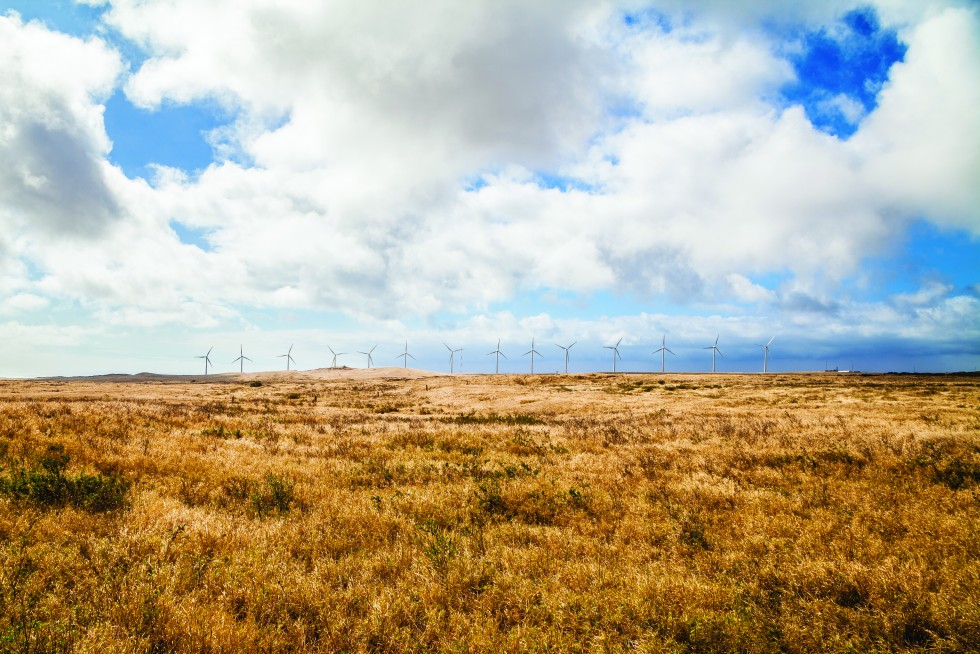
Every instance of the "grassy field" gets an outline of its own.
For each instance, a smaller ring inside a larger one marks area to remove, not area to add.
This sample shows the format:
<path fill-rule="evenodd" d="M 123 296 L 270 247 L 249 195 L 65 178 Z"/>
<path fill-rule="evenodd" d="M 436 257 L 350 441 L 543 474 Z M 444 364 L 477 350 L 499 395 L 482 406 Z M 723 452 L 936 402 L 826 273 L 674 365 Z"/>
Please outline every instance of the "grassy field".
<path fill-rule="evenodd" d="M 97 383 L 89 381 L 0 381 L 0 651 L 155 652 L 265 651 L 388 652 L 457 651 L 833 652 L 904 651 L 962 652 L 980 649 L 980 376 L 734 375 L 395 376 L 303 374 L 232 377 L 216 382 Z"/>

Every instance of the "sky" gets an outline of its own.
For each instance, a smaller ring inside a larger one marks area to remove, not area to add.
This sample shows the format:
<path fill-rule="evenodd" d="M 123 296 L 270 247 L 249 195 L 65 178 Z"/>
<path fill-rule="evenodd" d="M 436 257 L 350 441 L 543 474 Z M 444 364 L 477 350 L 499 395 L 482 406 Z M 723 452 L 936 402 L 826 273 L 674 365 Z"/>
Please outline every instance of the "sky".
<path fill-rule="evenodd" d="M 952 0 L 800 1 L 654 0 L 420 0 L 410 3 L 283 0 L 0 0 L 0 378 L 140 372 L 199 374 L 207 351 L 215 373 L 237 371 L 241 351 L 246 372 L 282 369 L 289 347 L 299 370 L 338 364 L 359 367 L 396 365 L 407 344 L 411 367 L 448 371 L 450 345 L 463 372 L 493 372 L 498 339 L 501 372 L 528 373 L 533 338 L 538 373 L 564 370 L 563 345 L 571 344 L 569 372 L 609 370 L 619 341 L 618 371 L 659 371 L 664 341 L 667 372 L 710 372 L 716 338 L 718 372 L 760 372 L 767 341 L 769 370 L 968 371 L 980 369 L 980 5 Z"/>

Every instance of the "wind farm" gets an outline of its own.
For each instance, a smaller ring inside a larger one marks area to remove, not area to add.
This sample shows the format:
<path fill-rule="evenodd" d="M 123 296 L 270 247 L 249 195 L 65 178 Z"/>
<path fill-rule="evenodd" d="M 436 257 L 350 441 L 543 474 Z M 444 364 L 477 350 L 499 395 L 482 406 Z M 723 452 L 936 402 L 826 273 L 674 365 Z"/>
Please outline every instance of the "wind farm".
<path fill-rule="evenodd" d="M 554 344 L 561 351 L 560 366 L 552 371 L 540 371 L 538 361 L 546 358 L 536 347 L 536 337 L 531 337 L 530 348 L 520 356 L 529 357 L 529 374 L 569 374 L 572 348 L 577 346 L 589 363 L 580 367 L 579 373 L 604 371 L 608 374 L 666 374 L 666 353 L 678 358 L 678 352 L 666 345 L 667 334 L 662 332 L 659 346 L 648 355 L 653 356 L 659 355 L 659 362 L 637 353 L 639 343 L 631 346 L 628 360 L 624 356 L 623 336 L 611 345 L 593 345 L 591 350 L 583 350 L 579 341 L 572 341 L 568 345 Z M 695 362 L 694 350 L 712 350 L 710 373 L 718 373 L 717 357 L 726 358 L 719 347 L 721 334 L 717 334 L 712 345 L 696 348 L 691 345 L 680 351 L 686 355 L 687 366 L 675 366 L 675 374 L 697 374 L 701 371 Z M 477 367 L 469 371 L 468 375 L 491 374 L 502 374 L 501 359 L 508 362 L 503 339 L 498 339 L 494 349 L 485 354 L 492 359 L 492 368 Z M 306 369 L 315 370 L 321 367 L 332 370 L 355 370 L 359 368 L 340 364 L 340 358 L 348 353 L 334 350 L 329 344 L 321 347 L 329 352 L 328 358 Z M 448 374 L 462 374 L 462 347 L 452 347 L 443 340 L 440 345 L 448 355 Z M 252 363 L 256 373 L 263 371 L 263 359 L 256 360 L 244 354 L 244 344 L 239 344 L 239 354 L 231 362 L 238 365 L 238 374 L 245 374 L 245 361 Z M 806 369 L 785 368 L 775 374 L 811 372 L 860 373 L 852 366 L 846 369 L 832 368 L 823 361 L 823 366 Z M 763 349 L 762 374 L 772 374 L 770 357 L 772 343 L 777 337 L 773 334 L 765 343 L 754 345 Z M 368 349 L 356 351 L 363 356 L 364 368 L 369 370 L 375 367 L 375 352 L 389 346 L 376 343 Z M 205 355 L 198 355 L 193 358 L 204 359 L 206 375 L 231 372 L 230 370 L 216 370 L 211 356 L 215 349 L 212 345 Z M 403 341 L 403 351 L 395 356 L 403 369 L 409 369 L 409 360 L 417 363 L 417 357 L 408 351 L 408 341 Z M 761 372 L 747 363 L 747 353 L 740 351 L 744 367 L 729 369 L 730 374 L 750 374 Z M 284 360 L 287 372 L 298 371 L 292 353 L 295 343 L 286 353 L 273 355 Z M 593 353 L 600 349 L 609 351 L 611 358 L 605 367 Z M 437 372 L 442 366 L 422 364 L 419 369 L 424 372 Z M 425 346 L 426 359 L 431 359 L 431 347 Z M 503 374 L 521 374 L 513 368 Z"/>
<path fill-rule="evenodd" d="M 980 0 L 449 2 L 109 0 L 0 0 L 0 401 L 0 654 L 345 653 L 958 654 L 980 648 Z"/>
<path fill-rule="evenodd" d="M 410 612 L 452 610 L 455 635 L 488 651 L 507 650 L 499 622 L 514 606 L 545 602 L 551 613 L 522 617 L 549 647 L 564 652 L 598 630 L 627 649 L 619 631 L 645 635 L 649 625 L 679 648 L 691 638 L 689 622 L 657 608 L 671 603 L 695 616 L 714 616 L 708 651 L 754 651 L 778 630 L 786 650 L 820 650 L 827 633 L 860 645 L 901 644 L 923 618 L 958 646 L 970 642 L 971 626 L 961 607 L 980 603 L 980 590 L 956 583 L 922 601 L 919 583 L 938 585 L 969 574 L 967 562 L 943 553 L 973 547 L 980 508 L 963 499 L 980 489 L 980 469 L 971 408 L 980 402 L 980 378 L 975 375 L 911 375 L 773 371 L 775 334 L 726 340 L 730 360 L 744 361 L 745 371 L 717 371 L 721 333 L 705 348 L 705 333 L 671 339 L 661 330 L 645 338 L 583 339 L 554 343 L 563 356 L 552 373 L 531 335 L 527 366 L 501 368 L 519 338 L 499 338 L 479 370 L 460 371 L 465 341 L 374 343 L 357 351 L 364 367 L 344 367 L 332 345 L 300 342 L 298 350 L 327 352 L 307 370 L 298 369 L 292 354 L 241 342 L 232 370 L 215 370 L 211 356 L 227 362 L 220 342 L 194 358 L 204 362 L 204 375 L 113 375 L 0 382 L 0 507 L 13 518 L 5 529 L 35 561 L 50 556 L 44 567 L 16 568 L 13 548 L 0 553 L 3 570 L 22 570 L 38 581 L 35 597 L 53 599 L 45 618 L 76 639 L 114 624 L 121 634 L 142 625 L 179 651 L 195 649 L 187 636 L 219 623 L 236 627 L 209 636 L 218 650 L 252 651 L 269 637 L 295 651 L 366 649 L 369 642 L 393 652 L 411 652 L 378 624 L 395 624 L 415 642 L 427 637 Z M 49 632 L 26 603 L 9 603 L 0 624 L 23 623 L 36 641 Z M 569 616 L 568 601 L 595 607 L 593 623 L 556 628 L 551 615 Z M 695 365 L 711 351 L 711 370 L 666 370 L 666 353 Z M 298 605 L 321 636 L 312 647 L 304 631 L 292 631 Z M 71 593 L 80 582 L 89 588 L 138 588 L 117 606 L 111 592 Z M 883 622 L 907 625 L 893 638 L 864 607 L 872 602 Z M 1 597 L 16 597 L 21 588 L 0 574 Z M 372 603 L 387 592 L 402 599 L 397 610 Z M 357 569 L 359 582 L 344 590 L 334 580 Z M 730 616 L 746 601 L 757 609 L 736 624 Z M 140 612 L 148 601 L 171 607 L 165 616 Z M 433 350 L 439 353 L 436 367 L 416 367 Z M 773 586 L 794 609 L 772 605 Z M 46 537 L 32 535 L 31 521 L 41 519 Z M 140 566 L 113 565 L 119 556 L 134 557 Z M 351 596 L 361 609 L 332 608 Z M 908 583 L 908 561 L 916 561 L 915 583 Z M 375 355 L 402 364 L 375 367 Z M 604 622 L 609 615 L 631 615 L 625 622 Z M 93 535 L 75 528 L 81 514 Z M 576 562 L 601 559 L 602 569 Z M 637 587 L 637 569 L 649 580 Z"/>

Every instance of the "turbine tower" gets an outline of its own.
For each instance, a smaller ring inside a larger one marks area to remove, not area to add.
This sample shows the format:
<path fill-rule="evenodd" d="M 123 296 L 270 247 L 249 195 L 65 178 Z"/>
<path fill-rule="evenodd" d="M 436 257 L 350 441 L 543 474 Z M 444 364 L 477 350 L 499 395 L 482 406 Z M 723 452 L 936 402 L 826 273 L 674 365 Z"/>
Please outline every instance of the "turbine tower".
<path fill-rule="evenodd" d="M 334 352 L 329 346 L 327 346 L 328 348 L 331 352 L 333 356 L 331 367 L 332 368 L 336 368 L 337 366 L 337 357 L 343 355 L 348 354 L 343 352 L 338 353 Z"/>
<path fill-rule="evenodd" d="M 200 358 L 204 359 L 205 363 L 205 375 L 209 374 L 208 373 L 208 367 L 211 363 L 209 357 L 210 354 L 213 349 L 213 345 L 205 355 L 199 356 L 194 357 L 196 358 Z"/>
<path fill-rule="evenodd" d="M 405 351 L 400 355 L 396 356 L 396 358 L 403 358 L 404 363 L 402 367 L 407 368 L 407 358 L 411 358 L 415 361 L 415 357 L 408 352 L 407 342 L 406 340 L 405 347 Z"/>
<path fill-rule="evenodd" d="M 496 355 L 496 370 L 495 374 L 499 374 L 499 361 L 500 355 L 507 359 L 506 355 L 500 351 L 500 339 L 498 339 L 498 344 L 496 350 L 487 353 L 487 355 Z"/>
<path fill-rule="evenodd" d="M 251 362 L 252 360 L 248 357 L 243 354 L 243 346 L 240 345 L 240 356 L 234 360 L 232 363 L 236 362 L 240 362 L 240 373 L 243 373 L 243 366 L 244 360 L 248 360 Z"/>
<path fill-rule="evenodd" d="M 290 369 L 290 361 L 295 365 L 295 361 L 291 355 L 291 352 L 293 348 L 292 344 L 286 354 L 278 355 L 277 354 L 277 358 L 285 358 L 287 366 L 286 370 L 289 371 Z"/>
<path fill-rule="evenodd" d="M 764 348 L 764 367 L 763 372 L 767 374 L 767 361 L 769 348 L 771 344 L 774 339 L 774 335 L 765 345 L 757 345 L 760 347 Z"/>
<path fill-rule="evenodd" d="M 522 355 L 523 356 L 531 355 L 531 363 L 530 374 L 534 375 L 534 359 L 535 355 L 544 358 L 539 352 L 537 352 L 534 346 L 535 340 L 532 336 L 532 340 L 531 349 L 527 352 Z"/>
<path fill-rule="evenodd" d="M 363 354 L 367 356 L 367 366 L 369 370 L 373 364 L 373 360 L 372 353 L 376 349 L 377 345 L 376 345 L 366 352 L 358 351 L 358 353 Z"/>
<path fill-rule="evenodd" d="M 671 354 L 677 356 L 670 349 L 665 347 L 665 333 L 662 339 L 662 347 L 652 353 L 652 354 L 661 353 L 662 357 L 662 366 L 661 373 L 665 373 L 665 353 L 670 352 Z"/>
<path fill-rule="evenodd" d="M 621 337 L 617 342 L 615 346 L 602 346 L 606 349 L 611 349 L 613 352 L 613 356 L 612 360 L 613 364 L 613 373 L 617 372 L 616 371 L 616 362 L 617 356 L 620 360 L 622 358 L 618 351 L 618 347 L 623 339 Z"/>
<path fill-rule="evenodd" d="M 556 344 L 556 346 L 564 350 L 564 359 L 565 369 L 564 371 L 566 375 L 568 373 L 569 353 L 570 349 L 578 342 L 574 342 L 568 346 L 563 346 Z"/>
<path fill-rule="evenodd" d="M 444 345 L 450 353 L 450 360 L 449 358 L 450 366 L 450 373 L 453 374 L 454 372 L 455 353 L 463 351 L 463 348 L 454 349 L 447 345 L 449 344 L 444 343 Z"/>
<path fill-rule="evenodd" d="M 715 356 L 716 353 L 724 358 L 724 356 L 721 352 L 717 347 L 717 345 L 720 335 L 718 335 L 715 342 L 712 346 L 703 348 L 712 350 L 712 373 L 716 373 Z"/>

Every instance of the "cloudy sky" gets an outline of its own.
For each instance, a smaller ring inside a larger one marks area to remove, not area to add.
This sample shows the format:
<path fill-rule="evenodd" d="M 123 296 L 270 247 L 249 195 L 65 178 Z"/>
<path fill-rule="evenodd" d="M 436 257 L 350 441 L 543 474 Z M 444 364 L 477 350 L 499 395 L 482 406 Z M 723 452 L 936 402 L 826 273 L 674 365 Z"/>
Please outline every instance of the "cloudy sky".
<path fill-rule="evenodd" d="M 904 0 L 802 2 L 641 0 L 418 0 L 410 3 L 277 0 L 0 0 L 0 377 L 119 372 L 197 373 L 208 348 L 216 371 L 232 371 L 241 345 L 248 370 L 280 369 L 289 346 L 300 369 L 329 366 L 333 347 L 342 365 L 363 366 L 373 345 L 375 365 L 395 365 L 406 341 L 418 367 L 440 370 L 449 366 L 445 343 L 461 349 L 464 372 L 492 372 L 496 342 L 501 338 L 501 372 L 527 371 L 531 339 L 536 338 L 538 372 L 563 367 L 561 344 L 573 343 L 570 370 L 609 369 L 611 344 L 622 338 L 620 370 L 660 370 L 660 342 L 666 337 L 668 370 L 710 371 L 710 345 L 719 337 L 719 371 L 761 370 L 763 344 L 773 337 L 769 369 L 976 370 L 980 364 L 980 12 L 975 2 Z"/>

